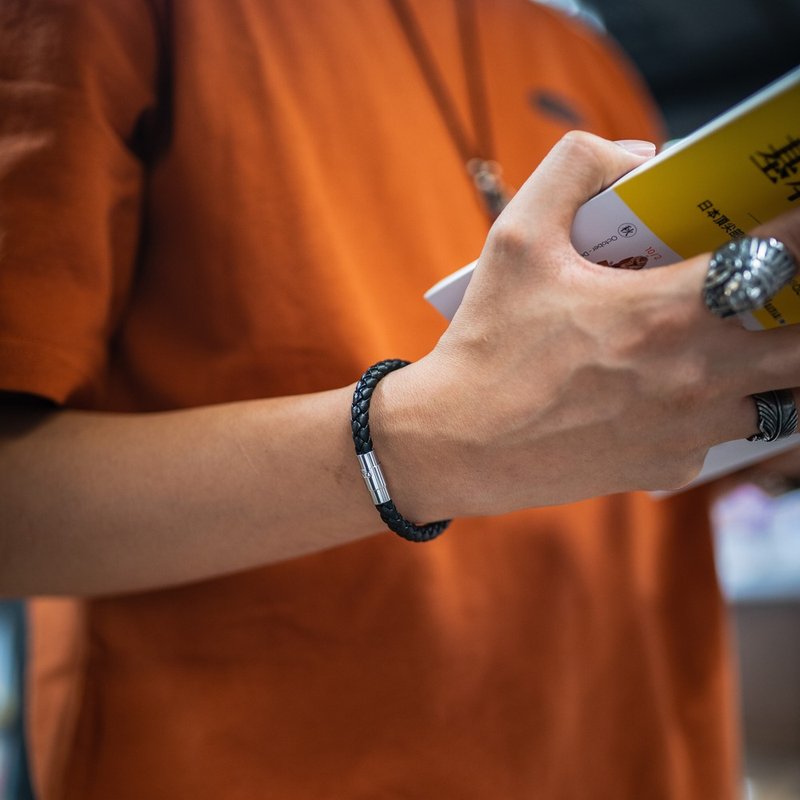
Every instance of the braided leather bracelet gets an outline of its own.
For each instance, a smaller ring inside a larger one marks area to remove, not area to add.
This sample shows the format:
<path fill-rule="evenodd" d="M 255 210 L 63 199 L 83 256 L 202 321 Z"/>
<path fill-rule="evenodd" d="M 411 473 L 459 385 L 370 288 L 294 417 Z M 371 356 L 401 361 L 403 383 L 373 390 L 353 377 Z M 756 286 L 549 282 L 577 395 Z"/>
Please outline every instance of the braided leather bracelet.
<path fill-rule="evenodd" d="M 374 452 L 369 426 L 369 410 L 372 394 L 379 381 L 389 373 L 411 363 L 398 359 L 390 359 L 379 362 L 368 369 L 362 376 L 355 388 L 351 410 L 352 416 L 352 429 L 356 453 L 360 463 L 362 475 L 369 490 L 373 501 L 383 521 L 389 529 L 411 542 L 426 542 L 440 535 L 450 524 L 451 520 L 443 520 L 424 525 L 417 525 L 404 518 L 397 510 L 390 497 L 381 469 Z"/>

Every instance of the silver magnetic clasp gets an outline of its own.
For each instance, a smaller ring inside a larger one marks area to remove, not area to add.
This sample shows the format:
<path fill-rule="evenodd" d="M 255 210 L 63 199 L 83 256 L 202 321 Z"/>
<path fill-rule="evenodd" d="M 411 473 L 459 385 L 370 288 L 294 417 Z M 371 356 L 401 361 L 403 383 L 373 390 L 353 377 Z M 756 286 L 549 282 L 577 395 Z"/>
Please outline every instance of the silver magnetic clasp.
<path fill-rule="evenodd" d="M 357 454 L 360 463 L 362 476 L 369 491 L 375 505 L 379 505 L 387 502 L 391 499 L 386 484 L 381 468 L 374 451 L 370 451 L 365 454 Z"/>

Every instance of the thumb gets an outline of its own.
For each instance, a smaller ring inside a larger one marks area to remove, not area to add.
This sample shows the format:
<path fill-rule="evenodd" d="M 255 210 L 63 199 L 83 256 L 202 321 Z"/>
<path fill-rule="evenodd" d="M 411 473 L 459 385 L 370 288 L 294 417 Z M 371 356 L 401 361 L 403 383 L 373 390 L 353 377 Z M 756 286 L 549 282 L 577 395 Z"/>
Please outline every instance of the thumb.
<path fill-rule="evenodd" d="M 613 142 L 583 131 L 571 131 L 559 140 L 516 194 L 500 217 L 505 223 L 535 226 L 537 235 L 553 236 L 561 240 L 568 237 L 576 211 L 586 201 L 635 167 L 643 163 L 655 154 L 656 148 L 654 144 L 637 140 Z"/>

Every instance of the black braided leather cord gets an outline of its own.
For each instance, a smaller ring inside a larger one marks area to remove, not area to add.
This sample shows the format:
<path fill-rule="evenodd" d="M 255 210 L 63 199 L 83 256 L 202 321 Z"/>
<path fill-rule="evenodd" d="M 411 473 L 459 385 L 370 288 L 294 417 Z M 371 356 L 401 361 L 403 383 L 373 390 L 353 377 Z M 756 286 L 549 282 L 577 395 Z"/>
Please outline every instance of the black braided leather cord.
<path fill-rule="evenodd" d="M 379 381 L 391 372 L 408 365 L 410 362 L 398 359 L 387 359 L 372 366 L 363 374 L 354 391 L 351 413 L 353 438 L 357 455 L 364 455 L 374 450 L 369 427 L 369 408 L 373 392 Z M 391 500 L 375 506 L 388 528 L 402 537 L 413 542 L 427 542 L 439 536 L 449 525 L 452 520 L 443 520 L 420 526 L 409 521 L 400 514 Z"/>

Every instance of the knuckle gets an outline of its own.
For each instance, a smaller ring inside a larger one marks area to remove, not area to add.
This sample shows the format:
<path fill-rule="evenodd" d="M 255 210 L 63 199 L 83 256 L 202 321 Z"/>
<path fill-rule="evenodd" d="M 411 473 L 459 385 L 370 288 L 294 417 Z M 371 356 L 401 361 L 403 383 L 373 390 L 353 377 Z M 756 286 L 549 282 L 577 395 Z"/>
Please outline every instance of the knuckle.
<path fill-rule="evenodd" d="M 491 228 L 487 241 L 492 251 L 503 259 L 517 259 L 527 254 L 533 243 L 533 238 L 529 230 L 514 220 L 506 220 L 501 216 Z"/>
<path fill-rule="evenodd" d="M 592 164 L 599 164 L 602 160 L 601 155 L 603 140 L 593 134 L 579 130 L 571 130 L 563 135 L 553 148 L 560 158 L 564 158 L 569 164 L 584 162 Z"/>
<path fill-rule="evenodd" d="M 654 357 L 663 358 L 689 353 L 689 342 L 693 335 L 691 327 L 686 315 L 675 309 L 674 304 L 667 302 L 657 296 L 643 294 L 638 280 L 628 286 L 618 285 L 616 289 L 621 310 L 616 321 L 614 342 L 616 350 L 621 356 L 636 360 L 649 360 Z"/>
<path fill-rule="evenodd" d="M 691 321 L 684 306 L 671 302 L 668 298 L 660 299 L 654 298 L 654 302 L 641 309 L 638 322 L 647 340 L 651 345 L 665 352 L 686 351 L 688 343 L 694 336 Z"/>
<path fill-rule="evenodd" d="M 586 131 L 578 130 L 570 130 L 562 136 L 557 145 L 558 147 L 585 149 L 594 150 L 600 140 L 597 136 Z"/>
<path fill-rule="evenodd" d="M 672 403 L 673 408 L 685 414 L 693 413 L 705 408 L 715 399 L 717 392 L 715 386 L 708 380 L 707 371 L 699 360 L 689 360 L 684 363 L 682 370 L 676 377 L 672 393 L 673 397 Z"/>

